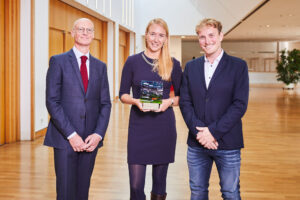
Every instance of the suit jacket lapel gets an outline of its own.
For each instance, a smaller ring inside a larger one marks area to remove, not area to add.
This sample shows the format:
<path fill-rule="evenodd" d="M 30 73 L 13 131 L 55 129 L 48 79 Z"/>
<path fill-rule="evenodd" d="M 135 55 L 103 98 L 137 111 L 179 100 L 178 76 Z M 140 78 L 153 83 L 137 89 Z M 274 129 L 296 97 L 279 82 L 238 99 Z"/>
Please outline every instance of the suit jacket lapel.
<path fill-rule="evenodd" d="M 89 92 L 92 88 L 95 77 L 96 71 L 95 66 L 94 57 L 90 56 L 92 55 L 90 53 L 89 68 L 89 77 L 88 86 L 86 94 L 87 95 L 91 92 Z"/>
<path fill-rule="evenodd" d="M 208 90 L 211 88 L 214 83 L 216 78 L 220 75 L 222 70 L 225 68 L 227 61 L 227 55 L 224 51 L 224 53 L 214 73 L 209 85 Z"/>
<path fill-rule="evenodd" d="M 74 72 L 76 75 L 77 79 L 79 82 L 79 84 L 82 90 L 83 94 L 85 94 L 84 89 L 84 88 L 80 72 L 78 65 L 79 66 L 75 55 L 72 49 L 71 49 L 68 54 L 69 54 L 69 58 L 71 63 L 72 63 L 72 65 Z"/>
<path fill-rule="evenodd" d="M 207 90 L 205 79 L 204 66 L 204 56 L 200 57 L 199 61 L 201 62 L 197 63 L 200 67 L 199 66 L 200 78 L 201 84 L 205 91 Z"/>

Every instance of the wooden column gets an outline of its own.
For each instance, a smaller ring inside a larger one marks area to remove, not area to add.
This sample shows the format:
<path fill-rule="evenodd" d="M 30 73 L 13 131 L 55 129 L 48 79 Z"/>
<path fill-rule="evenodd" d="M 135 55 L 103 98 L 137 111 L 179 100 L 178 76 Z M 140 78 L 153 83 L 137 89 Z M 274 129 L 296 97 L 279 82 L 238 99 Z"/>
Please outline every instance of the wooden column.
<path fill-rule="evenodd" d="M 4 113 L 5 117 L 4 121 L 5 135 L 5 143 L 9 143 L 17 141 L 20 139 L 20 101 L 19 103 L 20 95 L 20 72 L 19 68 L 20 56 L 19 50 L 20 44 L 19 37 L 20 39 L 20 4 L 19 0 L 5 0 L 4 6 L 5 10 L 5 16 L 4 23 L 5 31 L 4 64 L 4 97 L 5 109 Z"/>
<path fill-rule="evenodd" d="M 4 95 L 4 54 L 4 13 L 4 0 L 0 0 L 0 145 L 5 143 L 4 124 L 5 116 L 4 114 L 5 112 Z"/>

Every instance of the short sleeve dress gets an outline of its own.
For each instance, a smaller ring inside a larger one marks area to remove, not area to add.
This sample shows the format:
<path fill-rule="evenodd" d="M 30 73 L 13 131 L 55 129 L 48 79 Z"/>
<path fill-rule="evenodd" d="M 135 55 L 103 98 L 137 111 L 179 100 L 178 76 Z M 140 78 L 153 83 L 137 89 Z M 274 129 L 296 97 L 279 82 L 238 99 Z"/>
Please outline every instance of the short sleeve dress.
<path fill-rule="evenodd" d="M 128 153 L 128 164 L 165 164 L 174 162 L 176 142 L 177 137 L 174 112 L 172 107 L 168 108 L 166 111 L 157 113 L 155 112 L 143 112 L 139 110 L 137 106 L 133 105 L 130 112 L 128 139 L 127 147 Z M 153 72 L 151 65 L 146 62 L 142 56 L 143 52 L 128 57 L 123 68 L 120 88 L 119 97 L 120 97 L 124 94 L 130 94 L 130 90 L 132 88 L 133 98 L 140 98 L 141 80 L 152 81 L 162 81 L 163 83 L 163 99 L 169 98 L 171 85 L 173 85 L 175 96 L 179 96 L 180 87 L 182 75 L 182 70 L 178 61 L 173 58 L 173 68 L 171 76 L 171 81 L 163 81 L 160 77 L 157 72 Z M 153 62 L 153 60 L 144 55 L 149 62 Z"/>

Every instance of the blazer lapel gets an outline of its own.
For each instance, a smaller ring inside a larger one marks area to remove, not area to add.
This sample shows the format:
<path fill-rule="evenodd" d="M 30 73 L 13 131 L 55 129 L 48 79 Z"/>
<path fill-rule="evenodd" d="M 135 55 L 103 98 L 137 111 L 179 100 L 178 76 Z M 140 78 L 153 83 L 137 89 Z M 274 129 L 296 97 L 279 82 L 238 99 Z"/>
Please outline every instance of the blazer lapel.
<path fill-rule="evenodd" d="M 199 69 L 200 77 L 201 86 L 203 87 L 206 92 L 207 89 L 205 80 L 204 65 L 204 56 L 202 56 L 201 58 L 200 56 L 199 62 L 196 64 L 199 65 Z"/>
<path fill-rule="evenodd" d="M 71 51 L 70 49 L 69 53 L 69 57 L 70 61 L 72 64 L 73 69 L 79 82 L 79 84 L 82 90 L 83 94 L 85 94 L 84 89 L 84 88 L 80 72 L 78 65 L 79 66 L 75 55 L 72 49 Z"/>
<path fill-rule="evenodd" d="M 214 83 L 216 78 L 219 76 L 217 75 L 220 75 L 222 70 L 225 68 L 227 61 L 227 55 L 224 51 L 224 53 L 214 73 L 209 85 L 208 89 L 210 89 Z"/>
<path fill-rule="evenodd" d="M 90 91 L 92 88 L 96 73 L 94 56 L 93 58 L 90 53 L 89 68 L 89 77 L 88 86 L 86 94 L 87 96 L 90 92 Z"/>

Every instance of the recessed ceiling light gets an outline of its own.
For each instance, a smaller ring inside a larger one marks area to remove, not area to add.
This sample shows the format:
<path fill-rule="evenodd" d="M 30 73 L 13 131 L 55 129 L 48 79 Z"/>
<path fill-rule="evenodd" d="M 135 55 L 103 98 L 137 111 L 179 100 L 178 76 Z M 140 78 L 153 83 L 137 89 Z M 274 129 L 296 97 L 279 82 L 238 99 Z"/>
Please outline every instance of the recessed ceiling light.
<path fill-rule="evenodd" d="M 291 17 L 294 15 L 292 14 L 287 15 L 290 17 Z"/>
<path fill-rule="evenodd" d="M 181 36 L 181 38 L 184 38 L 182 39 L 187 38 L 185 36 Z"/>
<path fill-rule="evenodd" d="M 265 26 L 268 28 L 271 26 L 268 24 Z"/>

